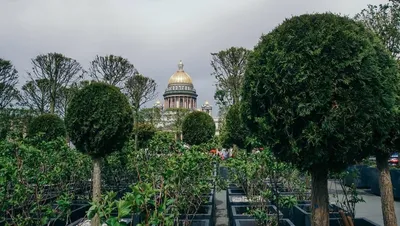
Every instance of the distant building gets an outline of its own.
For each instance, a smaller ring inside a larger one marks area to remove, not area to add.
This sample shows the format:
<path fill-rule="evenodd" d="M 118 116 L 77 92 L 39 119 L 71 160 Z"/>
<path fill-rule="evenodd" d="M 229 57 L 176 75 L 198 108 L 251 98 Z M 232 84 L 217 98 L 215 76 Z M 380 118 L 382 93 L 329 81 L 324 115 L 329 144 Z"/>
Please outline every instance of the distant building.
<path fill-rule="evenodd" d="M 164 127 L 168 130 L 169 126 L 174 122 L 171 120 L 172 112 L 167 110 L 174 108 L 183 109 L 187 109 L 190 111 L 198 110 L 203 111 L 210 115 L 212 118 L 212 107 L 207 101 L 202 105 L 200 109 L 197 108 L 197 99 L 198 95 L 194 87 L 192 79 L 189 74 L 184 71 L 184 65 L 181 60 L 178 65 L 178 70 L 169 78 L 168 85 L 163 95 L 164 101 L 163 105 L 159 100 L 153 106 L 158 109 L 162 112 L 161 117 L 161 121 L 157 127 Z M 218 135 L 219 122 L 219 118 L 213 118 L 216 125 L 216 134 Z"/>

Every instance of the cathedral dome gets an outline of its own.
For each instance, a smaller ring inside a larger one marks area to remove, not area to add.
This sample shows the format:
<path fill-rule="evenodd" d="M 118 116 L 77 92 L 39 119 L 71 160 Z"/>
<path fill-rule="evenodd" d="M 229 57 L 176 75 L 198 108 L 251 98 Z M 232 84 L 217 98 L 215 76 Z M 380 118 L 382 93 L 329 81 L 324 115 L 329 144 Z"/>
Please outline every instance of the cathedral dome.
<path fill-rule="evenodd" d="M 193 85 L 193 83 L 191 78 L 183 69 L 183 64 L 181 60 L 178 65 L 178 69 L 170 78 L 168 82 L 168 85 L 175 84 L 192 85 Z"/>

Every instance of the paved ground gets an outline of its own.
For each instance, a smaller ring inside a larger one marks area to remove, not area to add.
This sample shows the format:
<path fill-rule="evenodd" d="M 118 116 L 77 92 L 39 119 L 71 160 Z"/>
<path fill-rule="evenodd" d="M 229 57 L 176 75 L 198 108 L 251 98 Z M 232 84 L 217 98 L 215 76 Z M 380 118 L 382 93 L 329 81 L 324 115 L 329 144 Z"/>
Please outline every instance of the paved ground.
<path fill-rule="evenodd" d="M 229 220 L 228 221 L 227 211 L 226 190 L 221 190 L 215 194 L 216 212 L 216 226 L 228 226 Z"/>
<path fill-rule="evenodd" d="M 368 190 L 362 190 L 358 189 L 358 191 L 361 196 L 364 200 L 366 202 L 361 202 L 357 204 L 356 205 L 356 217 L 359 218 L 366 218 L 378 224 L 383 225 L 383 220 L 381 208 L 381 200 L 380 196 L 377 196 L 368 192 Z M 340 185 L 330 182 L 329 184 L 329 188 L 331 195 L 330 201 L 333 202 L 338 199 L 333 197 L 332 198 L 332 194 L 336 193 L 337 190 L 340 190 Z M 399 226 L 400 224 L 400 202 L 396 200 L 395 204 L 395 208 L 397 217 L 397 222 Z M 343 197 L 339 195 L 339 198 Z"/>

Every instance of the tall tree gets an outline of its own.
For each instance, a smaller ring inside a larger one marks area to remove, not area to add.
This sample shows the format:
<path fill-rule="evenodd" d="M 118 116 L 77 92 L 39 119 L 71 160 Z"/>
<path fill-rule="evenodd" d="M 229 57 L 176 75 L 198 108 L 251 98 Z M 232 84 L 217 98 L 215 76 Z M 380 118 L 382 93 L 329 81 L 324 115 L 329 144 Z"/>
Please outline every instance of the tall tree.
<path fill-rule="evenodd" d="M 216 91 L 214 97 L 220 107 L 225 107 L 239 102 L 241 89 L 243 82 L 244 73 L 250 51 L 242 47 L 232 47 L 225 50 L 220 51 L 217 53 L 211 53 L 212 56 L 211 65 L 213 69 L 212 75 L 216 78 Z"/>
<path fill-rule="evenodd" d="M 109 84 L 116 86 L 124 82 L 132 75 L 134 71 L 134 67 L 129 61 L 129 60 L 124 58 L 120 56 L 107 55 L 105 56 L 96 56 L 94 60 L 91 63 L 89 71 L 89 75 L 93 78 L 98 81 L 102 81 Z"/>
<path fill-rule="evenodd" d="M 161 120 L 161 109 L 156 107 L 151 107 L 153 108 L 144 108 L 140 110 L 139 122 L 142 123 L 149 123 L 153 125 L 153 126 L 157 126 Z"/>
<path fill-rule="evenodd" d="M 139 150 L 138 149 L 138 131 L 139 111 L 141 106 L 150 101 L 154 99 L 157 95 L 156 90 L 157 86 L 156 82 L 152 79 L 144 76 L 140 74 L 136 71 L 133 76 L 128 78 L 125 84 L 125 92 L 131 103 L 133 107 L 134 117 L 135 144 L 135 151 Z"/>
<path fill-rule="evenodd" d="M 185 118 L 190 112 L 190 110 L 189 109 L 181 108 L 168 108 L 165 112 L 165 116 L 167 120 L 164 121 L 165 125 L 163 126 L 167 129 L 170 129 L 174 131 L 176 136 L 175 138 L 183 136 L 182 135 L 182 128 L 183 122 Z"/>
<path fill-rule="evenodd" d="M 361 22 L 377 34 L 384 44 L 394 57 L 398 60 L 400 59 L 400 0 L 390 0 L 389 3 L 377 5 L 368 5 L 366 9 L 363 10 L 355 16 L 355 19 Z M 389 169 L 388 160 L 392 153 L 396 149 L 388 148 L 386 144 L 390 144 L 391 137 L 385 138 L 387 135 L 387 131 L 383 132 L 376 132 L 374 137 L 382 141 L 383 140 L 384 147 L 377 147 L 375 155 L 376 157 L 376 163 L 379 173 L 379 181 L 381 196 L 381 204 L 384 221 L 384 226 L 392 226 L 397 225 L 397 219 L 395 210 L 391 178 Z M 394 127 L 390 130 L 396 130 Z"/>
<path fill-rule="evenodd" d="M 69 87 L 62 87 L 60 90 L 60 91 L 56 104 L 56 110 L 59 115 L 63 117 L 65 115 L 68 105 L 74 96 L 79 90 L 79 88 L 78 84 L 74 83 Z"/>
<path fill-rule="evenodd" d="M 46 79 L 39 79 L 35 80 L 32 80 L 27 82 L 22 86 L 22 90 L 21 103 L 24 106 L 36 111 L 41 114 L 49 112 L 50 95 L 49 88 L 49 81 Z"/>
<path fill-rule="evenodd" d="M 19 93 L 17 88 L 16 90 L 16 85 L 18 81 L 18 73 L 17 71 L 11 62 L 0 58 L 0 110 L 4 109 L 12 103 L 12 101 L 17 99 Z"/>
<path fill-rule="evenodd" d="M 74 82 L 83 76 L 83 71 L 81 65 L 75 60 L 67 57 L 59 53 L 49 53 L 45 55 L 39 55 L 35 58 L 31 60 L 33 66 L 32 73 L 28 73 L 32 80 L 41 79 L 46 79 L 48 82 L 50 113 L 55 113 L 57 101 L 63 87 L 67 87 Z"/>
<path fill-rule="evenodd" d="M 400 0 L 389 0 L 389 3 L 377 5 L 368 5 L 366 9 L 363 9 L 360 13 L 355 16 L 355 19 L 362 22 L 369 28 L 373 30 L 380 38 L 395 58 L 400 59 Z"/>

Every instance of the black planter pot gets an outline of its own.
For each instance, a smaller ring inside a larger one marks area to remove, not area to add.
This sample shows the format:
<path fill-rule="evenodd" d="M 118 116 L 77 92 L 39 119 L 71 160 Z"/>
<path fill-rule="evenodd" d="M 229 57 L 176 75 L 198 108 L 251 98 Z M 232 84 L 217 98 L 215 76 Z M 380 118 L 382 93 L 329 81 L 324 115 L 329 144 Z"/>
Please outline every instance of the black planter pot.
<path fill-rule="evenodd" d="M 247 214 L 248 210 L 248 208 L 253 209 L 251 208 L 256 208 L 259 206 L 243 205 L 234 205 L 232 206 L 231 207 L 231 216 L 229 219 L 230 225 L 234 225 L 235 220 L 242 219 L 254 219 L 254 217 L 249 214 Z M 271 205 L 267 205 L 266 208 L 268 208 L 268 212 L 271 213 L 266 215 L 272 216 L 276 216 L 277 210 L 276 206 Z M 282 218 L 282 213 L 279 213 L 280 218 Z"/>
<path fill-rule="evenodd" d="M 393 189 L 394 198 L 396 199 L 400 199 L 400 170 L 398 169 L 391 169 L 390 172 L 391 178 Z"/>
<path fill-rule="evenodd" d="M 234 225 L 237 226 L 257 226 L 257 222 L 256 219 L 237 219 L 239 220 L 235 220 Z M 296 226 L 288 219 L 281 219 L 279 223 L 280 223 L 280 226 Z"/>
<path fill-rule="evenodd" d="M 69 222 L 74 222 L 84 217 L 85 216 L 87 211 L 89 210 L 90 206 L 89 204 L 76 204 L 71 206 L 72 210 L 70 217 Z M 64 226 L 68 223 L 64 220 L 60 219 L 54 219 L 50 221 L 50 225 L 59 226 Z"/>
<path fill-rule="evenodd" d="M 354 226 L 380 226 L 380 225 L 373 222 L 365 218 L 355 218 L 354 221 Z M 341 219 L 330 219 L 329 223 L 330 225 L 331 226 L 343 226 Z"/>
<path fill-rule="evenodd" d="M 201 205 L 196 214 L 190 214 L 180 215 L 179 217 L 179 221 L 183 220 L 183 221 L 187 220 L 191 221 L 192 220 L 208 220 L 211 226 L 214 222 L 214 211 L 212 206 L 210 205 Z"/>
<path fill-rule="evenodd" d="M 228 177 L 228 172 L 229 172 L 227 167 L 221 166 L 220 165 L 219 171 L 220 169 L 220 174 L 219 174 L 222 179 L 227 180 L 228 180 L 229 176 Z"/>
<path fill-rule="evenodd" d="M 283 218 L 286 218 L 291 220 L 292 221 L 293 221 L 294 211 L 295 206 L 291 207 L 287 207 L 281 206 L 283 207 L 279 207 L 280 212 L 283 214 Z M 309 200 L 300 200 L 302 201 L 297 201 L 297 205 L 302 205 L 311 204 L 311 201 Z"/>
<path fill-rule="evenodd" d="M 250 200 L 244 195 L 230 195 L 228 196 L 227 207 L 228 217 L 231 218 L 232 218 L 232 206 L 242 206 L 261 205 L 263 201 L 259 200 Z M 270 205 L 272 204 L 267 199 L 265 204 Z"/>
<path fill-rule="evenodd" d="M 206 220 L 194 219 L 195 220 L 187 221 L 183 220 L 179 220 L 179 223 L 174 225 L 185 226 L 211 226 L 210 222 L 208 221 L 210 220 Z"/>
<path fill-rule="evenodd" d="M 369 175 L 369 184 L 368 182 L 370 189 L 371 193 L 376 195 L 380 196 L 379 179 L 379 172 L 377 168 L 371 168 L 373 167 L 369 168 L 368 167 Z"/>
<path fill-rule="evenodd" d="M 293 216 L 292 220 L 295 225 L 298 226 L 311 226 L 311 204 L 304 204 L 302 205 L 296 205 L 293 210 Z M 341 209 L 335 205 L 330 205 L 329 208 L 330 213 L 329 214 L 329 218 L 332 219 L 339 219 L 341 215 L 337 212 Z"/>
<path fill-rule="evenodd" d="M 351 186 L 353 183 L 356 187 L 357 188 L 370 188 L 369 182 L 370 178 L 370 174 L 371 170 L 368 168 L 372 168 L 367 165 L 353 165 L 355 166 L 351 166 L 346 170 L 349 172 L 357 171 L 356 172 L 356 176 L 352 175 L 355 173 L 351 173 L 345 177 L 344 182 L 346 186 Z"/>

